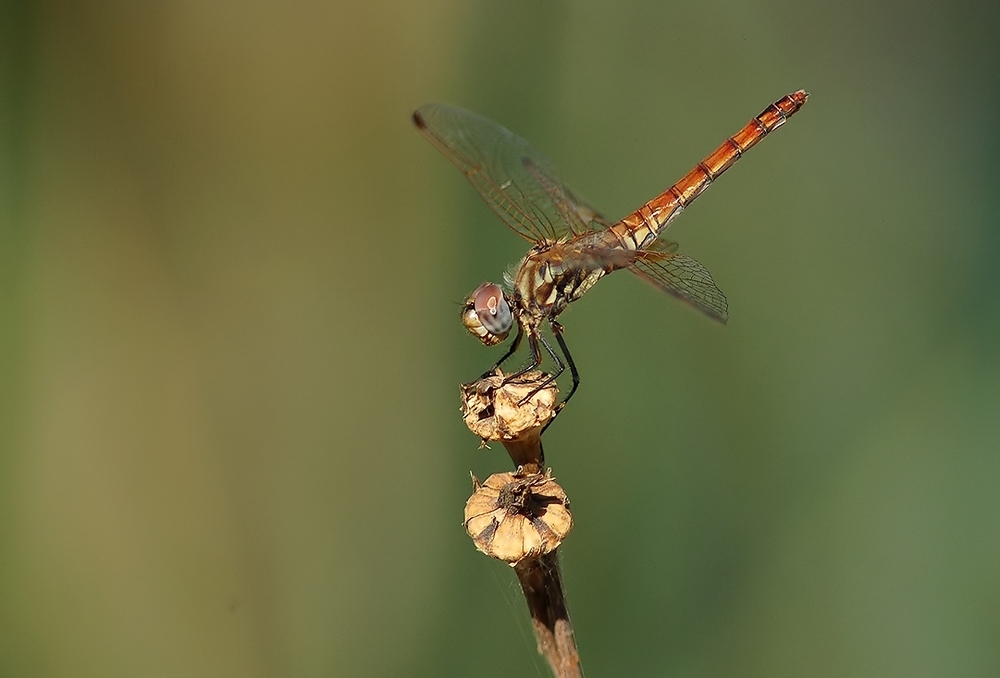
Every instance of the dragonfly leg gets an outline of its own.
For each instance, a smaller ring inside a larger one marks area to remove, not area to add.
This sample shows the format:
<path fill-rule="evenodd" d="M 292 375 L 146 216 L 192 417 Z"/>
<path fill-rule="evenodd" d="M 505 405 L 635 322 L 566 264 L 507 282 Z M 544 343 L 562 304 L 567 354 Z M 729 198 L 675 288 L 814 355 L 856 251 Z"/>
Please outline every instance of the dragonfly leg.
<path fill-rule="evenodd" d="M 539 336 L 536 332 L 532 331 L 528 333 L 528 340 L 532 355 L 531 363 L 517 372 L 508 376 L 504 379 L 504 383 L 510 383 L 523 376 L 527 373 L 539 367 L 542 360 L 541 350 L 539 346 Z"/>
<path fill-rule="evenodd" d="M 560 375 L 565 370 L 566 366 L 564 362 L 561 359 L 559 355 L 543 337 L 539 337 L 543 346 L 546 350 L 557 366 L 556 376 Z"/>
<path fill-rule="evenodd" d="M 512 356 L 518 349 L 524 334 L 523 329 L 519 322 L 516 335 L 510 346 L 506 352 L 495 364 L 491 369 L 491 370 L 483 374 L 481 378 L 486 378 L 496 372 L 506 360 Z"/>
<path fill-rule="evenodd" d="M 560 406 L 564 407 L 575 393 L 580 383 L 580 376 L 563 337 L 563 332 L 564 328 L 555 320 L 551 320 L 550 325 L 554 335 L 565 357 L 571 372 L 572 378 L 572 387 Z"/>
<path fill-rule="evenodd" d="M 545 341 L 544 337 L 539 336 L 539 340 L 556 365 L 556 371 L 535 388 L 518 403 L 522 405 L 535 395 L 554 381 L 565 371 L 566 366 L 548 342 Z"/>
<path fill-rule="evenodd" d="M 550 325 L 554 335 L 562 351 L 570 369 L 573 383 L 569 392 L 562 402 L 556 407 L 554 415 L 544 427 L 539 435 L 543 434 L 552 423 L 568 402 L 578 388 L 580 381 L 579 373 L 574 362 L 562 335 L 563 327 L 556 320 L 550 320 Z M 556 377 L 564 371 L 565 367 L 563 363 L 547 344 L 546 345 L 552 356 L 559 366 L 559 370 Z"/>

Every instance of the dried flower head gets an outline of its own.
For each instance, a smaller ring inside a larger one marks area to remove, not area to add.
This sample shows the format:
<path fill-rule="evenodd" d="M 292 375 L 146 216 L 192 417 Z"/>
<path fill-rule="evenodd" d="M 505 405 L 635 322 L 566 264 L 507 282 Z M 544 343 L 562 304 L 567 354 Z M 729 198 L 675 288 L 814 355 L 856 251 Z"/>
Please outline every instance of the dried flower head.
<path fill-rule="evenodd" d="M 556 403 L 558 392 L 555 382 L 545 373 L 536 370 L 506 383 L 503 375 L 498 369 L 497 373 L 462 386 L 463 412 L 464 421 L 472 432 L 483 440 L 505 442 L 538 435 L 543 427 L 550 421 L 557 411 Z"/>
<path fill-rule="evenodd" d="M 514 473 L 505 472 L 492 475 L 482 484 L 473 475 L 474 491 L 465 508 L 465 526 L 479 551 L 513 565 L 527 558 L 534 558 L 551 552 L 558 547 L 573 526 L 567 495 L 549 473 L 525 473 L 520 470 Z"/>

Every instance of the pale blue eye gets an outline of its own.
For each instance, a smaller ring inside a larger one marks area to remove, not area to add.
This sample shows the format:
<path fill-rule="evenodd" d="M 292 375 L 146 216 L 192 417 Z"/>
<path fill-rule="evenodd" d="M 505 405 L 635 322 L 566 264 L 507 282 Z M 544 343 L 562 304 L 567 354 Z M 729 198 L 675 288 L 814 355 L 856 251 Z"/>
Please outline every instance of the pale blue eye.
<path fill-rule="evenodd" d="M 495 284 L 489 283 L 480 287 L 474 295 L 474 308 L 478 317 L 484 328 L 494 335 L 505 336 L 511 329 L 513 322 L 511 310 L 501 288 Z"/>

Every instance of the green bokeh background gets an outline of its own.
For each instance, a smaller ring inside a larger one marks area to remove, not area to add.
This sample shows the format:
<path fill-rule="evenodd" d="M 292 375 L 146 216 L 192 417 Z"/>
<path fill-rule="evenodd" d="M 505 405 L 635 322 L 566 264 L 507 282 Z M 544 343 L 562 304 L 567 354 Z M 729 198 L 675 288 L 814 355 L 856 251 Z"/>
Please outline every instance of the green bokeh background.
<path fill-rule="evenodd" d="M 2 676 L 546 676 L 512 572 L 475 552 L 460 524 L 472 469 L 481 476 L 510 466 L 501 449 L 481 450 L 459 419 L 457 389 L 498 356 L 465 335 L 456 315 L 465 293 L 519 259 L 526 244 L 501 226 L 459 174 L 411 128 L 409 111 L 432 99 L 474 109 L 531 139 L 560 165 L 565 180 L 611 216 L 618 218 L 662 190 L 771 101 L 801 86 L 813 96 L 794 120 L 755 149 L 671 227 L 671 236 L 710 269 L 730 300 L 731 322 L 720 327 L 624 273 L 610 277 L 562 317 L 584 379 L 579 395 L 545 436 L 548 459 L 573 501 L 577 525 L 562 550 L 565 577 L 584 666 L 590 676 L 1000 676 L 1000 6 L 995 2 L 453 2 L 9 2 L 0 5 L 0 670 Z"/>

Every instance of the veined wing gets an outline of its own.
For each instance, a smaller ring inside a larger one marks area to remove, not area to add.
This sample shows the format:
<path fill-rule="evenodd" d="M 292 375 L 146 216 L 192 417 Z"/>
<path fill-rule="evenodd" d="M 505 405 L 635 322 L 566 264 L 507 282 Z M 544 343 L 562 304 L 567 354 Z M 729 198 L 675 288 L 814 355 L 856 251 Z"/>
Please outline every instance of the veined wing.
<path fill-rule="evenodd" d="M 601 214 L 556 177 L 553 167 L 547 172 L 531 159 L 526 157 L 523 162 L 525 169 L 534 177 L 538 184 L 546 193 L 559 213 L 562 222 L 569 226 L 570 232 L 575 235 L 580 235 L 589 231 L 602 230 L 609 228 L 612 224 Z"/>
<path fill-rule="evenodd" d="M 660 289 L 691 305 L 719 322 L 726 323 L 728 318 L 728 304 L 724 295 L 716 285 L 709 271 L 695 259 L 672 251 L 676 246 L 672 243 L 665 243 L 656 250 L 638 250 L 635 259 L 627 268 L 637 275 L 647 280 Z"/>
<path fill-rule="evenodd" d="M 609 225 L 600 214 L 580 198 L 559 179 L 552 161 L 528 142 L 490 120 L 458 108 L 440 104 L 428 104 L 414 111 L 413 121 L 431 143 L 459 168 L 487 203 L 510 228 L 531 242 L 553 241 Z"/>

